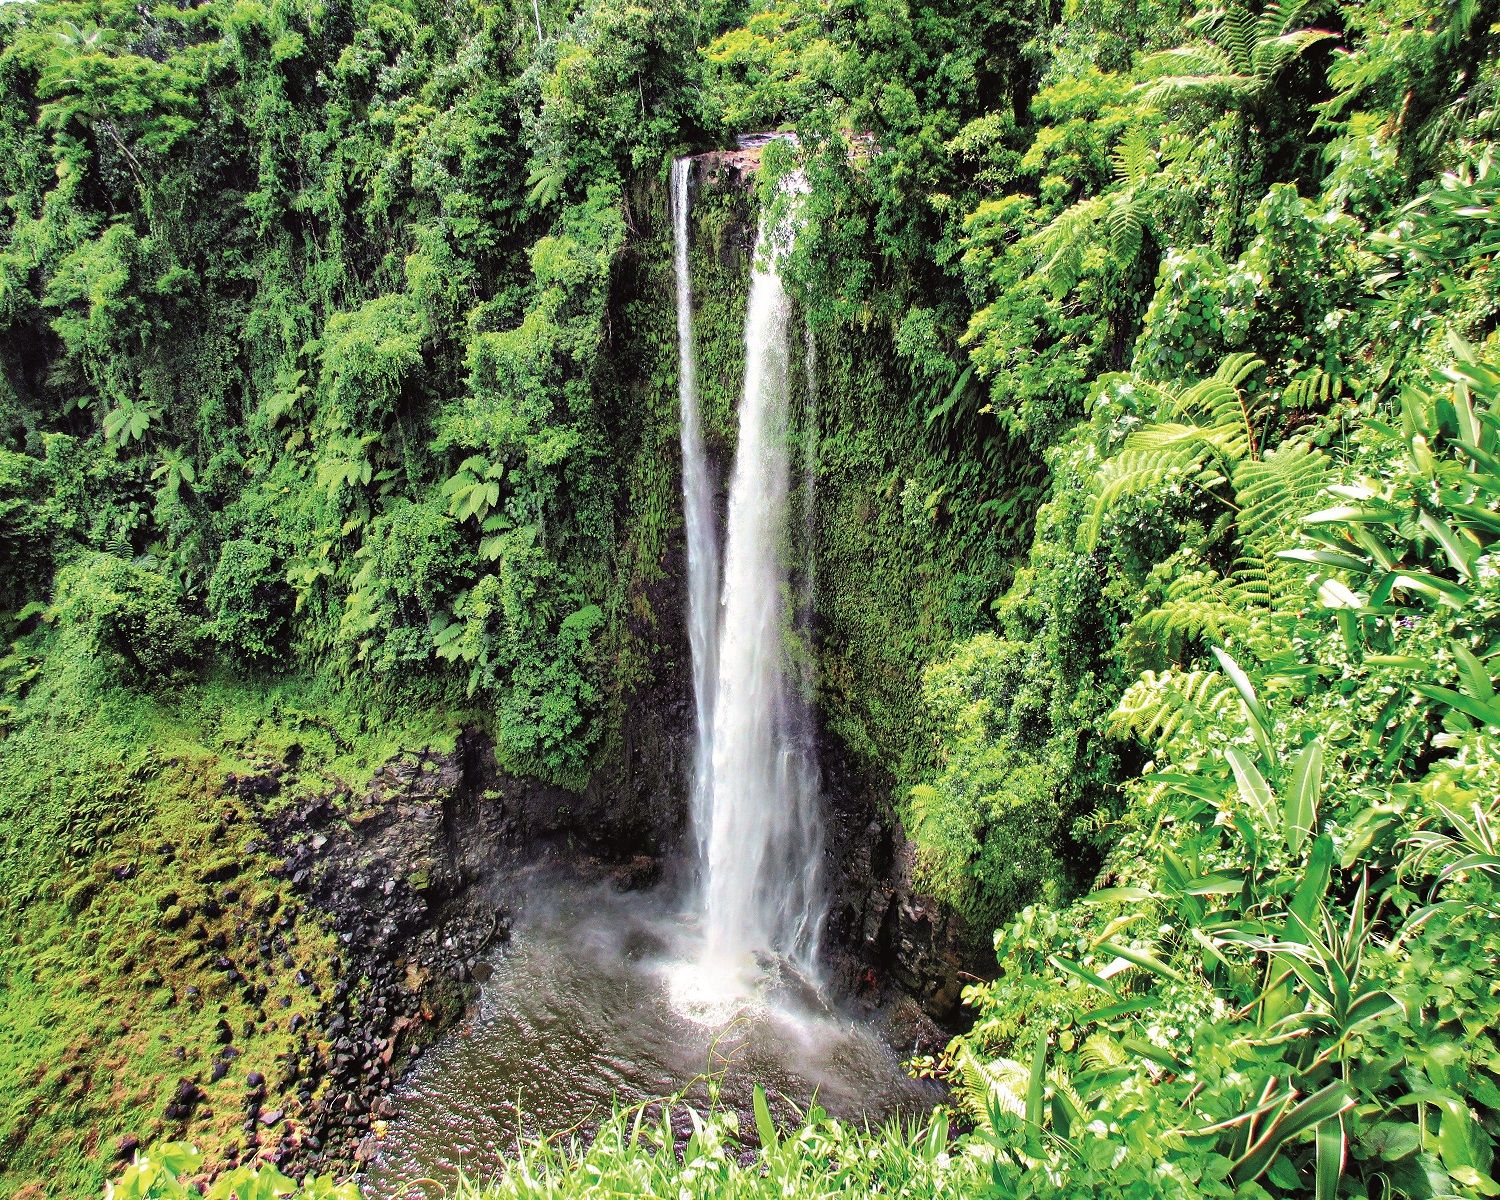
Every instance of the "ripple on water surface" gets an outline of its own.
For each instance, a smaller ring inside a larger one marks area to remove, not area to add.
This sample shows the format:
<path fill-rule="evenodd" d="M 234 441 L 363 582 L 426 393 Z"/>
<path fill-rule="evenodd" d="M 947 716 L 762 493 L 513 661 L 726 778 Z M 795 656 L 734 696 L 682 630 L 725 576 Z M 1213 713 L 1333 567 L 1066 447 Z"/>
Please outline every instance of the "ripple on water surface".
<path fill-rule="evenodd" d="M 707 1097 L 699 1078 L 711 1070 L 721 1076 L 721 1101 L 748 1113 L 753 1084 L 803 1107 L 812 1098 L 837 1117 L 881 1117 L 931 1106 L 936 1093 L 906 1076 L 896 1055 L 865 1027 L 812 1008 L 805 983 L 762 970 L 756 989 L 737 1000 L 727 999 L 720 974 L 696 966 L 693 930 L 644 897 L 589 891 L 531 905 L 505 952 L 493 959 L 494 973 L 472 1015 L 425 1056 L 396 1094 L 399 1110 L 363 1180 L 365 1195 L 375 1200 L 440 1194 L 462 1171 L 472 1178 L 491 1174 L 520 1137 L 589 1128 L 617 1101 L 625 1106 L 692 1087 L 688 1095 L 701 1104 Z"/>

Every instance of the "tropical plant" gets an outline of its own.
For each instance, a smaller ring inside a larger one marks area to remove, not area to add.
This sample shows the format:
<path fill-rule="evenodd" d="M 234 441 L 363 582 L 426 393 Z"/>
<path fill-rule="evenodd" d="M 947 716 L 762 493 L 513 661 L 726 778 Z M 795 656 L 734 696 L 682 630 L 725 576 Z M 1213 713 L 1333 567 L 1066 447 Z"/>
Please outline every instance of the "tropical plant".
<path fill-rule="evenodd" d="M 204 1156 L 194 1147 L 179 1143 L 165 1143 L 135 1155 L 134 1160 L 118 1180 L 105 1186 L 105 1200 L 359 1200 L 359 1189 L 352 1183 L 337 1183 L 330 1177 L 312 1176 L 299 1183 L 270 1165 L 242 1166 L 221 1173 L 205 1190 L 191 1181 L 206 1167 Z"/>
<path fill-rule="evenodd" d="M 1196 36 L 1194 41 L 1146 56 L 1141 68 L 1150 81 L 1143 85 L 1150 96 L 1159 101 L 1181 94 L 1206 93 L 1224 96 L 1230 103 L 1253 110 L 1263 106 L 1275 93 L 1284 73 L 1311 48 L 1336 36 L 1333 32 L 1306 26 L 1326 6 L 1323 0 L 1269 0 L 1259 5 L 1250 0 L 1231 0 L 1226 4 L 1202 8 L 1189 24 Z"/>

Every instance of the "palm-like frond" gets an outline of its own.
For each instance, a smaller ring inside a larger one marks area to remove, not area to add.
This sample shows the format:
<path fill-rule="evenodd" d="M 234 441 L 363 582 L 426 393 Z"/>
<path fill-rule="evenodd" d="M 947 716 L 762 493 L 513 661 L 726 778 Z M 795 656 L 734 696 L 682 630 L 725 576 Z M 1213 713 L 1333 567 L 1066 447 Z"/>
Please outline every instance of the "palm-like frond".
<path fill-rule="evenodd" d="M 1293 442 L 1284 445 L 1263 460 L 1242 462 L 1234 470 L 1233 483 L 1240 508 L 1238 521 L 1241 536 L 1248 544 L 1263 548 L 1269 555 L 1291 542 L 1299 528 L 1302 515 L 1318 507 L 1318 501 L 1327 483 L 1328 461 L 1323 454 L 1301 443 Z"/>
<path fill-rule="evenodd" d="M 1320 368 L 1313 368 L 1290 381 L 1282 391 L 1282 404 L 1286 409 L 1298 410 L 1323 407 L 1338 399 L 1343 393 L 1344 381 L 1341 376 L 1326 372 Z"/>
<path fill-rule="evenodd" d="M 1221 92 L 1256 100 L 1273 90 L 1281 73 L 1314 45 L 1336 36 L 1332 32 L 1304 27 L 1322 5 L 1304 0 L 1286 4 L 1271 0 L 1257 11 L 1241 0 L 1227 6 L 1202 11 L 1191 24 L 1200 37 L 1192 43 L 1151 54 L 1141 64 L 1147 78 L 1141 85 L 1153 100 L 1160 101 L 1182 92 Z"/>
<path fill-rule="evenodd" d="M 1158 166 L 1158 156 L 1153 144 L 1151 135 L 1144 126 L 1134 126 L 1122 138 L 1110 155 L 1118 182 L 1133 187 L 1145 182 L 1154 174 Z"/>
<path fill-rule="evenodd" d="M 1162 603 L 1136 620 L 1130 628 L 1130 641 L 1143 648 L 1150 648 L 1173 661 L 1181 661 L 1192 644 L 1207 639 L 1221 643 L 1248 632 L 1254 607 L 1230 580 L 1206 571 L 1191 571 L 1180 576 L 1172 582 Z"/>
<path fill-rule="evenodd" d="M 1145 202 L 1132 191 L 1114 196 L 1105 217 L 1105 223 L 1109 234 L 1111 251 L 1121 263 L 1127 265 L 1133 262 L 1139 253 L 1144 239 Z"/>
<path fill-rule="evenodd" d="M 1110 718 L 1110 730 L 1117 737 L 1134 737 L 1145 743 L 1166 747 L 1176 739 L 1197 729 L 1221 720 L 1235 708 L 1238 695 L 1233 685 L 1216 671 L 1194 670 L 1190 671 L 1146 672 L 1128 688 Z"/>
<path fill-rule="evenodd" d="M 1097 230 L 1102 222 L 1112 254 L 1126 267 L 1135 260 L 1143 244 L 1146 220 L 1150 207 L 1141 191 L 1160 170 L 1161 156 L 1144 126 L 1129 129 L 1110 154 L 1118 185 L 1104 194 L 1084 197 L 1059 214 L 1034 236 L 1041 262 L 1038 273 L 1057 295 L 1065 294 L 1077 284 L 1086 248 L 1097 241 Z"/>
<path fill-rule="evenodd" d="M 1090 196 L 1080 200 L 1058 215 L 1035 236 L 1042 260 L 1038 273 L 1058 295 L 1066 294 L 1076 284 L 1080 273 L 1084 251 L 1092 238 L 1095 226 L 1108 209 L 1109 201 L 1105 196 Z"/>
<path fill-rule="evenodd" d="M 1119 453 L 1104 463 L 1096 477 L 1096 504 L 1083 530 L 1084 546 L 1091 549 L 1098 539 L 1106 511 L 1122 498 L 1161 486 L 1176 479 L 1208 483 L 1200 478 L 1212 461 L 1217 479 L 1229 475 L 1240 460 L 1256 458 L 1256 409 L 1241 388 L 1264 363 L 1252 354 L 1236 354 L 1226 359 L 1215 374 L 1182 390 L 1158 385 L 1145 393 L 1146 398 L 1156 398 L 1159 420 L 1129 435 Z"/>

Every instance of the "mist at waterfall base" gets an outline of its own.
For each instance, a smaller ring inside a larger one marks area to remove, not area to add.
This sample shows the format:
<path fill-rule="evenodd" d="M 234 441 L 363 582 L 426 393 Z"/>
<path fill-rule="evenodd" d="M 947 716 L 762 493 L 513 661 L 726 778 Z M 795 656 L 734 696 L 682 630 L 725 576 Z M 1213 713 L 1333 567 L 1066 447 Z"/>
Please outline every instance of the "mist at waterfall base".
<path fill-rule="evenodd" d="M 907 1077 L 897 1054 L 869 1028 L 836 1015 L 820 985 L 819 946 L 826 908 L 819 778 L 806 675 L 790 669 L 782 631 L 793 626 L 807 636 L 816 583 L 809 548 L 814 518 L 816 379 L 815 343 L 809 328 L 795 342 L 789 334 L 793 307 L 778 269 L 795 238 L 804 180 L 794 171 L 780 185 L 784 201 L 762 216 L 747 300 L 744 382 L 722 540 L 699 406 L 689 247 L 691 160 L 678 160 L 672 173 L 688 627 L 695 703 L 695 739 L 689 780 L 694 884 L 683 898 L 561 887 L 528 901 L 509 949 L 496 957 L 476 1011 L 422 1062 L 396 1094 L 397 1111 L 363 1183 L 370 1197 L 408 1195 L 403 1187 L 493 1171 L 526 1138 L 588 1131 L 616 1105 L 630 1106 L 677 1094 L 700 1106 L 713 1102 L 739 1109 L 749 1131 L 753 1088 L 758 1082 L 790 1118 L 815 1102 L 836 1117 L 878 1119 L 931 1107 L 936 1089 Z M 794 570 L 786 562 L 795 442 L 801 445 L 802 561 Z M 803 379 L 802 437 L 793 437 L 793 378 Z"/>
<path fill-rule="evenodd" d="M 360 1185 L 375 1200 L 440 1195 L 462 1173 L 480 1179 L 499 1170 L 522 1139 L 573 1131 L 585 1139 L 615 1103 L 625 1107 L 685 1091 L 687 1100 L 701 1108 L 708 1104 L 707 1073 L 719 1076 L 719 1103 L 740 1112 L 740 1130 L 753 1132 L 752 1088 L 763 1085 L 779 1118 L 790 1118 L 814 1100 L 831 1114 L 846 1120 L 879 1119 L 929 1110 L 938 1097 L 932 1085 L 907 1078 L 898 1055 L 866 1027 L 828 1013 L 793 979 L 783 988 L 773 980 L 717 1023 L 686 1020 L 672 997 L 672 971 L 698 953 L 697 933 L 671 902 L 658 895 L 574 887 L 539 897 L 527 907 L 509 946 L 492 960 L 495 973 L 464 1024 L 430 1051 L 393 1095 L 399 1111 Z"/>

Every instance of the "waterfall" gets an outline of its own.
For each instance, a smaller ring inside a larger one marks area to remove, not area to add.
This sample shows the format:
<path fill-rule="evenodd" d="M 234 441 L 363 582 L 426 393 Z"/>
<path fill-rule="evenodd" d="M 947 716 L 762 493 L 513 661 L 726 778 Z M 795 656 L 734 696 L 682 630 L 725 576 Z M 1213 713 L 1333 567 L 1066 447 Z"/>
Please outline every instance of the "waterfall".
<path fill-rule="evenodd" d="M 689 190 L 692 160 L 684 156 L 672 164 L 671 191 L 679 368 L 678 380 L 684 516 L 688 566 L 688 624 L 693 673 L 696 738 L 691 796 L 692 825 L 696 836 L 700 872 L 706 869 L 712 793 L 714 702 L 717 685 L 719 565 L 712 482 L 704 448 L 698 391 L 689 252 Z"/>
<path fill-rule="evenodd" d="M 706 966 L 735 974 L 749 969 L 756 951 L 769 951 L 813 973 L 823 913 L 820 873 L 819 783 L 804 697 L 788 684 L 784 638 L 789 577 L 783 561 L 791 472 L 789 439 L 790 387 L 789 302 L 779 265 L 795 234 L 797 195 L 806 188 L 799 172 L 782 181 L 793 212 L 762 214 L 750 286 L 745 333 L 746 362 L 735 463 L 730 487 L 718 636 L 718 665 L 711 740 L 712 763 L 703 912 Z"/>

